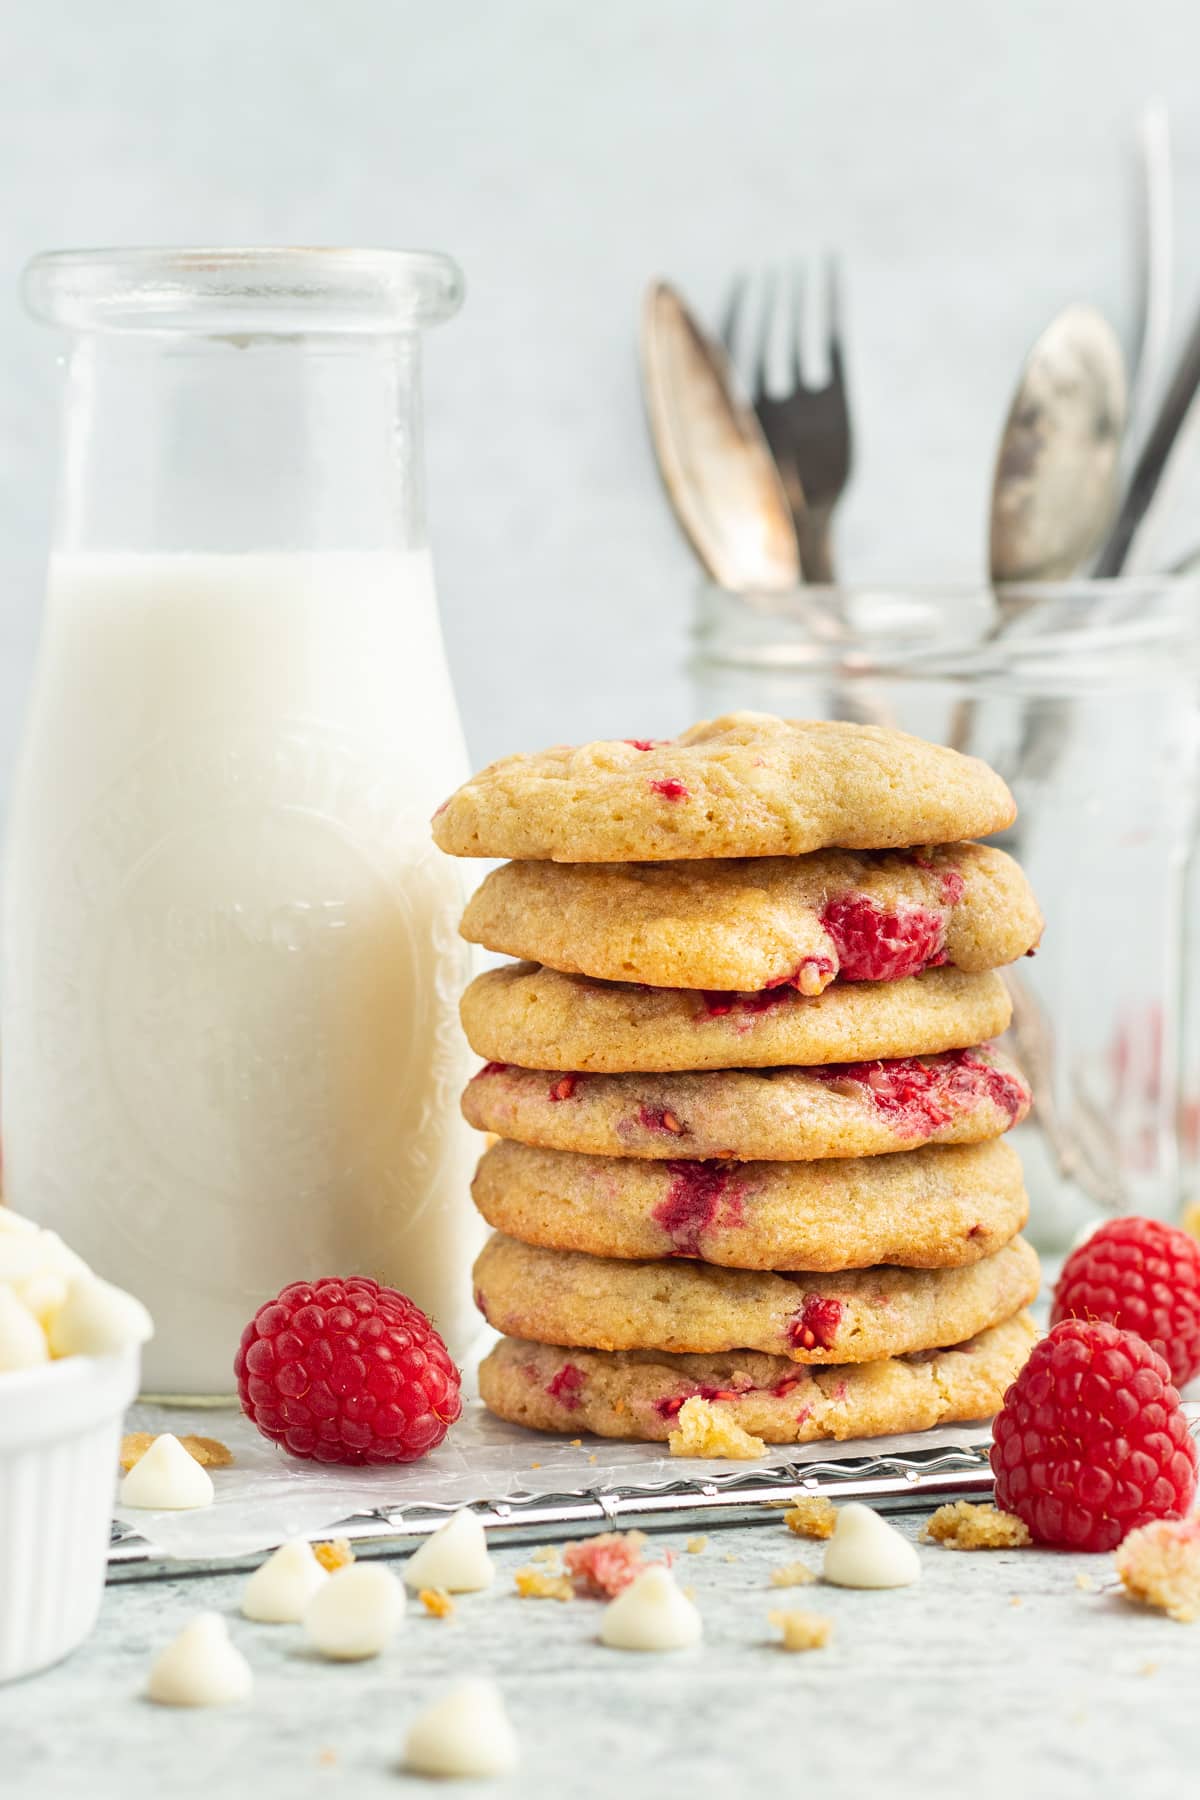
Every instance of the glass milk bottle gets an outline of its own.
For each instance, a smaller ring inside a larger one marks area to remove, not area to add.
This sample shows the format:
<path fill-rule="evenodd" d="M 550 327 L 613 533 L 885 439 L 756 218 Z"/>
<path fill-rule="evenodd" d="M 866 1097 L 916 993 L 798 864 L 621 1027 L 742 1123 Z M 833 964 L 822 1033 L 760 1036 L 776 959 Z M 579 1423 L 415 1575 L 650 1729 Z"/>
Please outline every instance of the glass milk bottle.
<path fill-rule="evenodd" d="M 54 1227 L 101 1272 L 144 1298 L 158 1325 L 144 1363 L 148 1391 L 181 1397 L 228 1394 L 240 1329 L 263 1300 L 291 1279 L 361 1271 L 401 1288 L 432 1314 L 458 1356 L 474 1330 L 468 1269 L 478 1238 L 469 1198 L 473 1141 L 456 1104 L 466 1072 L 455 1003 L 469 970 L 456 928 L 462 901 L 457 867 L 430 844 L 429 815 L 467 770 L 443 649 L 424 519 L 418 330 L 450 316 L 462 300 L 459 269 L 439 254 L 302 249 L 84 252 L 40 256 L 26 274 L 32 312 L 69 332 L 62 470 L 44 628 L 7 849 L 2 1023 L 4 1192 L 11 1205 Z"/>

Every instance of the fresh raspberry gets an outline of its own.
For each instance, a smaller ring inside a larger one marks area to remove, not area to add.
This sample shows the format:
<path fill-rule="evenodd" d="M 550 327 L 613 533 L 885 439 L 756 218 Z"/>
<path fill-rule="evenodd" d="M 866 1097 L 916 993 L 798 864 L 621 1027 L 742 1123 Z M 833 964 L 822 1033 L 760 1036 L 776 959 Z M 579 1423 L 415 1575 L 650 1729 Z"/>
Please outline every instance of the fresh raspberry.
<path fill-rule="evenodd" d="M 293 1283 L 257 1312 L 244 1331 L 234 1364 L 242 1410 L 262 1434 L 300 1457 L 340 1464 L 388 1464 L 416 1460 L 437 1445 L 461 1412 L 460 1376 L 439 1334 L 412 1300 L 366 1276 Z"/>
<path fill-rule="evenodd" d="M 1154 1519 L 1183 1517 L 1188 1511 L 1196 1489 L 1197 1453 L 1165 1361 L 1139 1337 L 1107 1323 L 1065 1320 L 1038 1344 L 1008 1392 L 995 1423 L 991 1456 L 997 1506 L 1022 1518 L 1035 1539 L 1048 1544 L 1091 1552 L 1111 1551 L 1130 1531 Z"/>
<path fill-rule="evenodd" d="M 1200 1243 L 1182 1230 L 1152 1219 L 1134 1216 L 1110 1220 L 1099 1226 L 1067 1259 L 1055 1290 L 1052 1324 L 1069 1317 L 1104 1321 L 1141 1336 L 1167 1363 L 1174 1383 L 1181 1387 L 1200 1371 Z"/>

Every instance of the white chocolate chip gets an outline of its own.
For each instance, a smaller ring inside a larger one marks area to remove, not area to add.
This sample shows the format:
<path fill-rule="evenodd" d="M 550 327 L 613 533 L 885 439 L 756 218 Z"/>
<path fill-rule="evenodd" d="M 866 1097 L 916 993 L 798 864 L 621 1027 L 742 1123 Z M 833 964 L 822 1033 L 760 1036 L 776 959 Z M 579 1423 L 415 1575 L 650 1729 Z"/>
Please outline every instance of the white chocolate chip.
<path fill-rule="evenodd" d="M 57 1357 L 72 1355 L 106 1355 L 147 1341 L 153 1336 L 153 1325 L 148 1310 L 133 1296 L 91 1274 L 70 1278 L 65 1299 L 49 1325 L 49 1337 L 52 1353 Z"/>
<path fill-rule="evenodd" d="M 858 1502 L 851 1502 L 839 1508 L 835 1530 L 824 1551 L 823 1576 L 827 1582 L 848 1588 L 879 1589 L 901 1587 L 917 1581 L 920 1575 L 920 1559 L 914 1546 L 891 1526 L 873 1508 Z"/>
<path fill-rule="evenodd" d="M 40 1322 L 9 1287 L 0 1285 L 0 1373 L 30 1368 L 49 1361 L 49 1351 L 45 1333 Z"/>
<path fill-rule="evenodd" d="M 249 1699 L 254 1683 L 249 1664 L 230 1639 L 226 1622 L 219 1614 L 208 1612 L 197 1615 L 157 1657 L 150 1669 L 146 1691 L 151 1700 L 165 1705 L 198 1707 L 228 1705 Z"/>
<path fill-rule="evenodd" d="M 125 1506 L 155 1510 L 188 1510 L 213 1504 L 214 1492 L 212 1480 L 207 1471 L 187 1452 L 174 1434 L 166 1433 L 157 1437 L 124 1478 L 120 1490 L 120 1501 Z"/>
<path fill-rule="evenodd" d="M 408 1561 L 403 1572 L 404 1582 L 413 1591 L 429 1588 L 458 1593 L 481 1591 L 493 1583 L 495 1572 L 487 1547 L 486 1534 L 478 1517 L 465 1507 L 454 1514 L 418 1548 Z"/>
<path fill-rule="evenodd" d="M 314 1595 L 304 1615 L 304 1627 L 310 1642 L 324 1655 L 334 1660 L 361 1660 L 381 1653 L 397 1630 L 405 1610 L 405 1588 L 388 1569 L 379 1564 L 356 1562 L 337 1571 Z"/>
<path fill-rule="evenodd" d="M 241 1611 L 248 1619 L 265 1623 L 301 1623 L 314 1594 L 329 1580 L 328 1573 L 317 1560 L 308 1541 L 301 1538 L 284 1543 L 249 1577 L 243 1592 Z"/>
<path fill-rule="evenodd" d="M 680 1591 L 669 1568 L 657 1565 L 647 1569 L 606 1606 L 600 1625 L 600 1640 L 610 1647 L 634 1651 L 665 1652 L 691 1647 L 703 1636 L 701 1615 L 691 1600 Z"/>
<path fill-rule="evenodd" d="M 409 1728 L 405 1749 L 405 1765 L 411 1772 L 436 1777 L 488 1778 L 509 1774 L 517 1765 L 519 1753 L 516 1735 L 505 1711 L 501 1694 L 492 1681 L 475 1677 L 454 1685 L 420 1713 Z"/>

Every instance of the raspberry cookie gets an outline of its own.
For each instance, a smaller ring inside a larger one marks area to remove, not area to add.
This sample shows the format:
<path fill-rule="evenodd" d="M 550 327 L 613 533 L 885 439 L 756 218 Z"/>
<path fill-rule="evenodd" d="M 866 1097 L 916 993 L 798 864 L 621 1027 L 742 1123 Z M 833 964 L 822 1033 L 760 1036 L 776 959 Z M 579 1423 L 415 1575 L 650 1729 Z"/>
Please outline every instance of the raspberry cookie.
<path fill-rule="evenodd" d="M 533 1068 L 614 1073 L 809 1065 L 929 1054 L 991 1039 L 1007 1029 L 1012 1009 L 1006 987 L 996 973 L 965 974 L 948 966 L 906 979 L 872 985 L 837 982 L 812 999 L 787 985 L 757 993 L 703 992 L 604 982 L 521 963 L 487 971 L 470 984 L 461 1003 L 462 1022 L 472 1049 L 486 1060 Z"/>
<path fill-rule="evenodd" d="M 544 1072 L 497 1064 L 487 1064 L 465 1089 L 462 1105 L 467 1122 L 482 1130 L 539 1147 L 619 1157 L 800 1161 L 830 1157 L 859 1157 L 915 1148 L 924 1143 L 978 1143 L 1001 1135 L 1027 1114 L 1031 1094 L 1011 1061 L 986 1046 L 927 1057 L 797 1068 L 619 1075 Z"/>
<path fill-rule="evenodd" d="M 825 848 L 876 849 L 986 836 L 1011 824 L 1016 808 L 1004 781 L 980 761 L 896 731 L 839 722 L 786 720 L 767 714 L 740 712 L 692 727 L 676 739 L 608 741 L 510 757 L 491 765 L 459 789 L 434 816 L 433 834 L 441 849 L 462 856 L 592 862 L 802 855 Z"/>
<path fill-rule="evenodd" d="M 992 847 L 957 842 L 947 847 L 864 856 L 836 850 L 807 856 L 685 863 L 597 864 L 510 863 L 492 872 L 469 901 L 460 929 L 465 937 L 490 949 L 571 973 L 659 987 L 754 992 L 789 984 L 812 997 L 839 976 L 848 981 L 890 981 L 946 964 L 974 973 L 1010 963 L 1037 946 L 1044 923 L 1025 877 L 1012 858 Z"/>
<path fill-rule="evenodd" d="M 1028 1313 L 1022 1312 L 956 1346 L 864 1363 L 806 1369 L 783 1357 L 745 1351 L 708 1355 L 673 1355 L 651 1350 L 604 1353 L 504 1338 L 484 1359 L 478 1375 L 484 1403 L 498 1416 L 519 1425 L 576 1435 L 585 1430 L 605 1437 L 665 1441 L 685 1400 L 696 1395 L 718 1404 L 741 1428 L 771 1443 L 791 1444 L 919 1431 L 941 1423 L 986 1418 L 995 1412 L 1033 1347 L 1037 1331 Z"/>
<path fill-rule="evenodd" d="M 1034 1299 L 1039 1285 L 1038 1258 L 1019 1236 L 985 1260 L 962 1268 L 926 1270 L 887 1266 L 825 1275 L 734 1270 L 684 1260 L 632 1262 L 532 1247 L 497 1233 L 485 1246 L 474 1266 L 476 1301 L 488 1322 L 504 1335 L 602 1350 L 656 1349 L 703 1354 L 745 1348 L 808 1363 L 867 1362 L 961 1342 L 1011 1316 Z"/>
<path fill-rule="evenodd" d="M 930 1147 L 902 1155 L 821 1163 L 650 1161 L 594 1157 L 500 1142 L 483 1155 L 471 1192 L 489 1225 L 527 1244 L 621 1259 L 694 1258 L 735 1269 L 834 1271 L 891 1263 L 917 1268 L 966 1266 L 995 1253 L 1023 1227 L 1028 1211 L 1019 1158 L 999 1140 L 973 1147 Z"/>

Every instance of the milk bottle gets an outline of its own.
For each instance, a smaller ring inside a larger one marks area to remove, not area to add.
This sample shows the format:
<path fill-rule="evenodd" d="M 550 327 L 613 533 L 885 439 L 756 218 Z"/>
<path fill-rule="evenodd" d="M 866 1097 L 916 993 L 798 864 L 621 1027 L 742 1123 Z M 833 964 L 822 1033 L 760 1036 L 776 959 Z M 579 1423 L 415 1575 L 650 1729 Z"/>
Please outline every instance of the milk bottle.
<path fill-rule="evenodd" d="M 447 269 L 385 253 L 330 269 L 320 252 L 196 253 L 216 260 L 194 267 L 183 252 L 150 252 L 81 277 L 79 259 L 39 259 L 30 278 L 35 309 L 77 328 L 57 543 L 50 561 L 43 639 L 10 825 L 6 863 L 2 1105 L 6 1197 L 62 1232 L 99 1271 L 144 1298 L 158 1323 L 144 1379 L 160 1395 L 226 1395 L 239 1332 L 257 1306 L 290 1279 L 363 1272 L 402 1288 L 431 1313 L 460 1357 L 473 1330 L 468 1270 L 478 1234 L 468 1196 L 473 1144 L 456 1106 L 465 1073 L 455 1003 L 467 974 L 457 867 L 430 844 L 428 815 L 465 774 L 464 748 L 444 658 L 420 499 L 414 326 L 450 311 Z"/>

